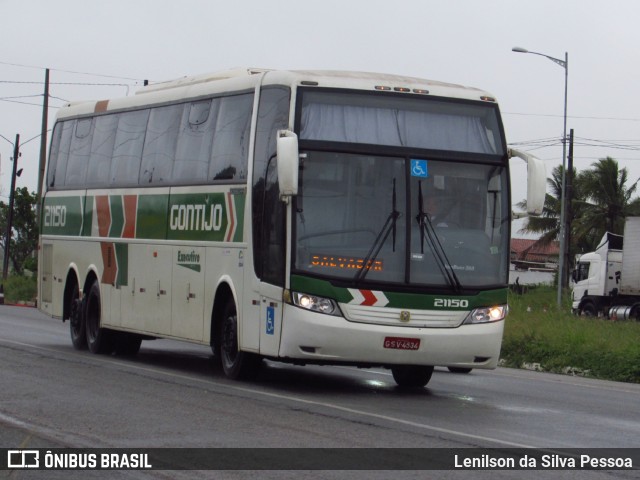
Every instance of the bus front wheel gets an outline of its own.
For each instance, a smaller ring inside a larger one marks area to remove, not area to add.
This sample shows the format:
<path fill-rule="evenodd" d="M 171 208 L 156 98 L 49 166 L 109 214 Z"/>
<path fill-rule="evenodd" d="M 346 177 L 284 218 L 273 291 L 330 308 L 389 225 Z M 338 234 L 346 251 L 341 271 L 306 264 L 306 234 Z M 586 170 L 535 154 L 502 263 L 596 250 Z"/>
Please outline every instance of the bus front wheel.
<path fill-rule="evenodd" d="M 244 379 L 253 377 L 256 373 L 260 359 L 257 355 L 248 352 L 244 352 L 239 349 L 238 328 L 238 319 L 236 307 L 234 301 L 229 301 L 226 306 L 222 318 L 222 322 L 220 348 L 220 356 L 224 372 L 226 376 L 232 379 Z"/>
<path fill-rule="evenodd" d="M 417 388 L 426 386 L 430 380 L 434 370 L 434 366 L 420 366 L 402 365 L 392 367 L 391 369 L 393 377 L 399 387 L 408 388 Z"/>

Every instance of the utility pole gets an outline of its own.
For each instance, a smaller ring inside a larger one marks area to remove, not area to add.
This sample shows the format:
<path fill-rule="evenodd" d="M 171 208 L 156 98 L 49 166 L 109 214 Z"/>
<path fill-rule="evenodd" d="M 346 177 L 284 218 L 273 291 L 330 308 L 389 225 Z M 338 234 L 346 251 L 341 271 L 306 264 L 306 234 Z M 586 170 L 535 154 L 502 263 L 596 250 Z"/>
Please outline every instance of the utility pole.
<path fill-rule="evenodd" d="M 38 175 L 37 195 L 36 216 L 36 221 L 39 229 L 40 225 L 41 204 L 42 192 L 42 187 L 46 162 L 47 137 L 48 123 L 49 88 L 49 69 L 47 68 L 45 72 L 45 79 L 44 94 L 42 118 L 41 136 L 41 140 Z"/>
<path fill-rule="evenodd" d="M 3 281 L 7 279 L 8 274 L 10 245 L 12 233 L 13 212 L 15 193 L 15 188 L 17 172 L 18 159 L 20 154 L 19 149 L 20 143 L 20 135 L 16 133 L 16 138 L 14 146 L 14 151 L 12 175 L 10 197 L 7 218 L 7 222 L 4 253 L 3 270 Z"/>
<path fill-rule="evenodd" d="M 566 176 L 565 211 L 565 226 L 564 224 L 565 238 L 564 251 L 563 251 L 565 270 L 562 280 L 563 284 L 563 288 L 568 288 L 570 267 L 573 263 L 570 258 L 571 232 L 572 205 L 573 191 L 573 158 L 574 136 L 574 131 L 572 128 L 570 131 L 568 159 Z"/>

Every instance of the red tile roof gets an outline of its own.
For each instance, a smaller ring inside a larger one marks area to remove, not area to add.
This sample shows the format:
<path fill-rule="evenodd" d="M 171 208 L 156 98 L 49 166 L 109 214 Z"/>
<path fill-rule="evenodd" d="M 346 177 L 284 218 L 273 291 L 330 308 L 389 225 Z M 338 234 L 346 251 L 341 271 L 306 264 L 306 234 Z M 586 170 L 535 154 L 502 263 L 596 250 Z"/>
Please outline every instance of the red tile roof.
<path fill-rule="evenodd" d="M 513 238 L 511 241 L 511 250 L 512 260 L 517 260 L 531 262 L 545 262 L 551 259 L 557 260 L 559 253 L 559 243 L 555 241 L 545 245 L 540 244 L 539 240 L 531 239 L 519 239 Z"/>

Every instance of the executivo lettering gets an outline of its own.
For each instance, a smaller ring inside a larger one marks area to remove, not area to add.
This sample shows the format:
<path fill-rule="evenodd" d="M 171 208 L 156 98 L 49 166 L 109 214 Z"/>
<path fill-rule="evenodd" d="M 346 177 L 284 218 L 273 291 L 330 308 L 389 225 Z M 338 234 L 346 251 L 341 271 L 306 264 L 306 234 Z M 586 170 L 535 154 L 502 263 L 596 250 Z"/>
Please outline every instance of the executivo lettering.
<path fill-rule="evenodd" d="M 193 251 L 189 253 L 184 253 L 180 251 L 178 251 L 178 262 L 191 263 L 200 263 L 200 255 L 194 251 Z"/>
<path fill-rule="evenodd" d="M 200 259 L 200 255 L 194 251 L 188 252 L 183 252 L 179 250 L 177 253 L 177 265 L 184 267 L 197 272 L 201 271 Z"/>
<path fill-rule="evenodd" d="M 173 230 L 183 231 L 187 230 L 194 231 L 218 231 L 222 228 L 223 212 L 222 204 L 182 204 L 172 206 L 170 212 L 170 229 Z"/>

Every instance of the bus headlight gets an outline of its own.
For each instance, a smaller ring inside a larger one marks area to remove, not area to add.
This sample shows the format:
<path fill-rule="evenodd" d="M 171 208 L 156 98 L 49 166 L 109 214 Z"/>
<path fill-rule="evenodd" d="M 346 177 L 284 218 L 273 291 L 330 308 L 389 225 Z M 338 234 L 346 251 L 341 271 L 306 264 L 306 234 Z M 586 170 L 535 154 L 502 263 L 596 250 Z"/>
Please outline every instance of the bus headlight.
<path fill-rule="evenodd" d="M 291 303 L 296 306 L 312 311 L 330 315 L 339 315 L 339 309 L 336 302 L 331 299 L 314 295 L 299 293 L 295 292 L 291 292 Z"/>
<path fill-rule="evenodd" d="M 498 306 L 478 308 L 471 311 L 464 320 L 463 324 L 474 324 L 487 323 L 499 321 L 504 319 L 508 312 L 508 305 L 500 305 Z"/>

